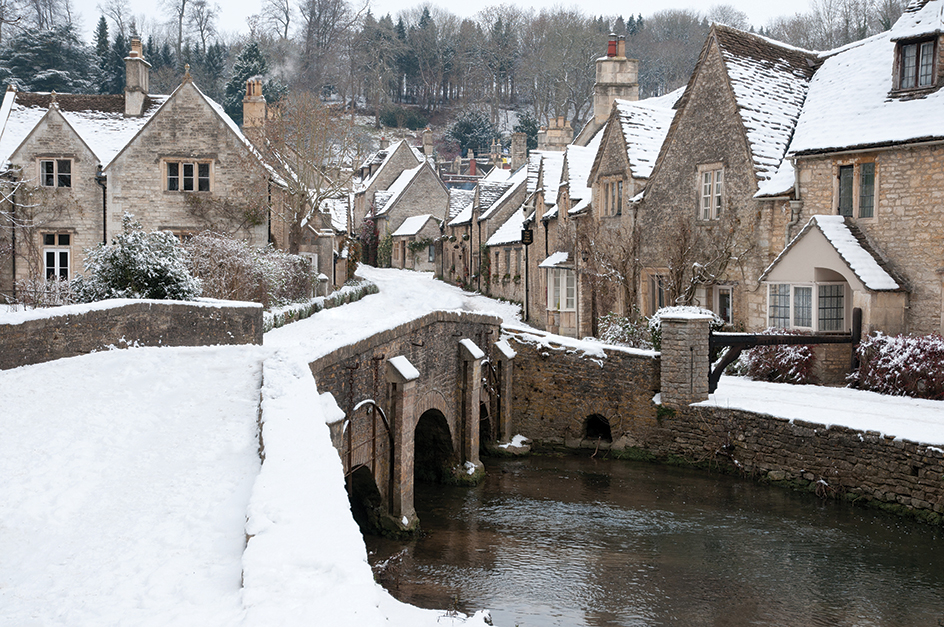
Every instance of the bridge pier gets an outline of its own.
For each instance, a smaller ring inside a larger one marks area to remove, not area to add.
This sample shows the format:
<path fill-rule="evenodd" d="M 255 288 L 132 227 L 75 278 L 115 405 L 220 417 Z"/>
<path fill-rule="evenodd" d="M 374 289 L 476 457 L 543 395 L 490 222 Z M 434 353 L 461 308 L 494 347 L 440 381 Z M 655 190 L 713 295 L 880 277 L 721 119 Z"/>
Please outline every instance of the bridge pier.
<path fill-rule="evenodd" d="M 471 463 L 475 468 L 474 473 L 484 472 L 484 466 L 479 458 L 480 436 L 479 411 L 482 397 L 482 362 L 486 355 L 471 339 L 464 339 L 459 342 L 460 360 L 461 365 L 459 386 L 460 390 L 461 460 L 462 464 Z"/>
<path fill-rule="evenodd" d="M 414 464 L 415 460 L 414 433 L 418 418 L 415 414 L 416 398 L 416 384 L 419 374 L 405 357 L 396 357 L 387 361 L 385 373 L 389 391 L 389 411 L 394 437 L 394 443 L 390 500 L 390 514 L 405 531 L 417 528 L 418 520 L 414 508 Z"/>

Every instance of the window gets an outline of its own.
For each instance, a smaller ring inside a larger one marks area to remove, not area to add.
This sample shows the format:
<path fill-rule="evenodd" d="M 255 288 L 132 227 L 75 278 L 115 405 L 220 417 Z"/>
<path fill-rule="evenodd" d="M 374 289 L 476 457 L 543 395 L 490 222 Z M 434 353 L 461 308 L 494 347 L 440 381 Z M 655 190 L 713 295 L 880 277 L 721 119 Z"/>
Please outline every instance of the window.
<path fill-rule="evenodd" d="M 710 166 L 700 166 L 699 171 L 700 207 L 700 219 L 705 220 L 717 219 L 721 216 L 722 210 L 723 178 L 723 168 L 714 165 Z"/>
<path fill-rule="evenodd" d="M 211 164 L 207 162 L 197 162 L 167 161 L 166 166 L 166 191 L 179 191 L 190 192 L 194 191 L 207 192 L 211 191 Z"/>
<path fill-rule="evenodd" d="M 780 328 L 796 328 L 822 332 L 841 332 L 846 330 L 846 284 L 836 283 L 794 285 L 788 284 L 769 284 L 768 289 L 768 326 Z"/>
<path fill-rule="evenodd" d="M 67 188 L 71 187 L 71 169 L 72 161 L 67 159 L 40 160 L 40 175 L 41 185 L 45 187 L 62 187 Z"/>
<path fill-rule="evenodd" d="M 733 291 L 732 287 L 725 287 L 719 286 L 715 288 L 715 305 L 714 312 L 727 324 L 731 324 L 733 321 L 732 309 Z"/>
<path fill-rule="evenodd" d="M 42 235 L 43 241 L 44 275 L 48 279 L 60 279 L 65 280 L 69 279 L 71 235 L 66 233 L 46 233 Z"/>
<path fill-rule="evenodd" d="M 618 216 L 622 215 L 623 187 L 622 179 L 614 181 L 604 182 L 602 195 L 603 197 L 603 215 L 608 216 Z"/>
<path fill-rule="evenodd" d="M 650 275 L 648 288 L 649 296 L 649 310 L 646 314 L 650 316 L 654 314 L 661 308 L 666 306 L 667 302 L 667 291 L 666 287 L 668 284 L 666 277 L 659 275 Z"/>
<path fill-rule="evenodd" d="M 428 247 L 428 262 L 433 263 L 431 262 L 435 262 L 435 244 L 430 244 Z"/>
<path fill-rule="evenodd" d="M 935 82 L 935 40 L 929 40 L 900 43 L 898 47 L 898 62 L 899 66 L 898 79 L 898 89 L 919 89 L 933 86 Z"/>
<path fill-rule="evenodd" d="M 876 166 L 875 162 L 863 162 L 857 164 L 839 165 L 838 170 L 837 211 L 839 215 L 852 217 L 867 218 L 875 217 Z"/>
<path fill-rule="evenodd" d="M 505 249 L 505 265 L 504 270 L 505 270 L 504 274 L 510 274 L 511 270 L 511 249 Z"/>
<path fill-rule="evenodd" d="M 515 253 L 515 275 L 520 276 L 521 272 L 521 250 L 516 248 Z"/>
<path fill-rule="evenodd" d="M 576 281 L 574 271 L 569 269 L 553 268 L 548 270 L 548 309 L 560 311 L 574 311 L 576 308 Z"/>

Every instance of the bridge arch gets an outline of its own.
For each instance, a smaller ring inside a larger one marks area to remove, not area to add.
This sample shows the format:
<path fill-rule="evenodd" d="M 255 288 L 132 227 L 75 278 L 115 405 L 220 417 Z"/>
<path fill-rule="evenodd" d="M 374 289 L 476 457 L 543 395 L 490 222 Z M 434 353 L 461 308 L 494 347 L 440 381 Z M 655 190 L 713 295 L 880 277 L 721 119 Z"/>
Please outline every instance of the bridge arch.
<path fill-rule="evenodd" d="M 444 415 L 439 409 L 431 408 L 421 414 L 417 421 L 414 433 L 414 476 L 416 481 L 443 482 L 449 478 L 453 468 L 457 465 L 459 461 L 452 432 Z"/>
<path fill-rule="evenodd" d="M 383 527 L 382 523 L 385 512 L 383 506 L 383 499 L 373 473 L 368 465 L 359 465 L 347 477 L 347 489 L 349 501 L 353 517 L 363 532 L 378 533 Z"/>

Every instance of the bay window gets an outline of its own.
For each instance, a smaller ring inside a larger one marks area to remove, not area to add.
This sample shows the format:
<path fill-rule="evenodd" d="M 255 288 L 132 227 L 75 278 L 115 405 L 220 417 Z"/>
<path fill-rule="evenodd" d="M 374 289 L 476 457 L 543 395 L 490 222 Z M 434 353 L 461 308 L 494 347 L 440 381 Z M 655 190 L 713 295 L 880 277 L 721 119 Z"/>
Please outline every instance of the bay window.
<path fill-rule="evenodd" d="M 847 304 L 846 283 L 825 283 L 797 284 L 779 283 L 768 285 L 768 326 L 787 329 L 802 329 L 818 332 L 843 332 L 847 330 Z"/>

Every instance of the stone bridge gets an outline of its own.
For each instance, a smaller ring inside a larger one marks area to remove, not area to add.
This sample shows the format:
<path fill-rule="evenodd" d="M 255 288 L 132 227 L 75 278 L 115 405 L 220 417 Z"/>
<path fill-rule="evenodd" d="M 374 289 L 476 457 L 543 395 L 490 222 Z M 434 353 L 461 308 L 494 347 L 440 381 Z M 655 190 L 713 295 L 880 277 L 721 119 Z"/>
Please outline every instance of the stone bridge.
<path fill-rule="evenodd" d="M 450 482 L 476 482 L 484 472 L 478 454 L 481 443 L 511 437 L 510 410 L 514 351 L 500 338 L 501 320 L 493 316 L 456 312 L 436 312 L 343 348 L 309 364 L 321 393 L 330 392 L 346 417 L 330 425 L 333 444 L 341 455 L 355 516 L 361 524 L 394 533 L 414 530 L 418 522 L 414 509 L 413 490 L 416 478 Z"/>

